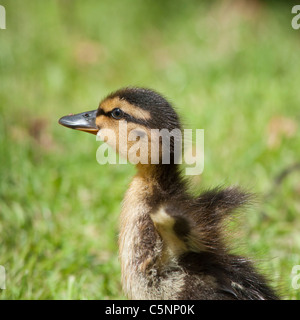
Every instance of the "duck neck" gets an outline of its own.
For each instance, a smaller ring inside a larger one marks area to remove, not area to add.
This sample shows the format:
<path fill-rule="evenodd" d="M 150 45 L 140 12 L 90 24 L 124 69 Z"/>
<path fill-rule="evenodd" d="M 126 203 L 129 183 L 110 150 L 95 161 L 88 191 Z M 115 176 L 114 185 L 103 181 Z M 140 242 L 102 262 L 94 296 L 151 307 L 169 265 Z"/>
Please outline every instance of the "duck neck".
<path fill-rule="evenodd" d="M 150 276 L 150 270 L 153 270 L 155 264 L 159 263 L 161 256 L 162 240 L 154 226 L 150 216 L 151 212 L 156 211 L 163 202 L 184 193 L 183 183 L 180 177 L 179 170 L 176 165 L 138 165 L 136 174 L 131 183 L 123 201 L 122 210 L 120 218 L 119 252 L 122 274 L 122 284 L 124 291 L 129 298 L 138 299 L 162 299 L 167 298 L 158 290 L 156 293 L 154 284 L 158 277 Z M 154 268 L 160 268 L 158 265 Z"/>
<path fill-rule="evenodd" d="M 153 187 L 152 190 L 153 195 L 156 199 L 159 194 L 162 198 L 167 197 L 173 196 L 184 191 L 184 183 L 181 177 L 179 168 L 177 164 L 152 164 L 146 165 L 138 164 L 137 167 L 138 172 L 136 177 L 141 178 L 144 180 L 145 185 L 149 185 Z"/>

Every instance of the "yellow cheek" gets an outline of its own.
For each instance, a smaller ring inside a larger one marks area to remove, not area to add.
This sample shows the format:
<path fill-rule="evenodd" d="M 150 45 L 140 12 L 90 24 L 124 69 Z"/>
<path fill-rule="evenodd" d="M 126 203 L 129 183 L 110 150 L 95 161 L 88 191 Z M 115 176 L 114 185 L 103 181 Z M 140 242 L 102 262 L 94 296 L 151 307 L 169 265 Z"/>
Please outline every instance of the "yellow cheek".
<path fill-rule="evenodd" d="M 100 140 L 105 142 L 123 157 L 133 161 L 133 163 L 140 159 L 144 163 L 148 163 L 150 160 L 150 130 L 142 126 L 140 126 L 134 123 L 129 123 L 124 120 L 116 120 L 108 118 L 105 116 L 99 116 L 96 120 L 96 124 L 101 128 L 97 135 Z"/>
<path fill-rule="evenodd" d="M 100 129 L 97 134 L 98 140 L 106 142 L 109 145 L 115 149 L 116 145 L 116 140 L 118 136 L 118 132 L 116 130 L 116 126 L 113 120 L 103 115 L 99 116 L 98 116 L 96 120 L 96 124 Z"/>
<path fill-rule="evenodd" d="M 107 117 L 108 116 L 101 115 L 97 117 L 95 123 L 96 121 L 96 125 L 100 127 L 101 129 L 104 128 L 109 128 L 113 125 L 112 121 L 113 120 Z"/>

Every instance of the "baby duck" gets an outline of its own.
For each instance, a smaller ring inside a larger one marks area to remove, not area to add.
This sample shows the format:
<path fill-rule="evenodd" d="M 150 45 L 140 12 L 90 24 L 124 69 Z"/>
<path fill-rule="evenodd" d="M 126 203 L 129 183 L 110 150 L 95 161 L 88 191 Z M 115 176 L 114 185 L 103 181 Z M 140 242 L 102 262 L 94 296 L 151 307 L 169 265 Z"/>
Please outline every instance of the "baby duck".
<path fill-rule="evenodd" d="M 235 187 L 211 189 L 194 198 L 188 191 L 187 182 L 182 176 L 174 155 L 174 141 L 169 146 L 170 164 L 163 164 L 161 147 L 159 153 L 159 160 L 156 164 L 136 162 L 137 173 L 130 184 L 123 201 L 120 219 L 119 250 L 123 290 L 129 299 L 248 299 L 280 299 L 268 284 L 264 276 L 259 274 L 248 259 L 231 253 L 224 239 L 224 220 L 238 208 L 248 203 L 250 195 Z M 151 139 L 150 134 L 151 129 L 178 129 L 182 130 L 179 118 L 169 102 L 159 94 L 152 90 L 141 88 L 125 88 L 108 95 L 100 104 L 97 110 L 62 117 L 58 122 L 63 126 L 99 135 L 103 134 L 107 136 L 106 142 L 124 157 L 128 157 L 127 151 L 133 142 L 129 139 L 130 131 L 140 132 L 142 130 L 147 136 L 145 140 L 140 134 L 140 144 Z M 126 124 L 126 150 L 120 143 L 110 143 L 109 135 L 111 131 L 119 138 L 120 124 Z"/>

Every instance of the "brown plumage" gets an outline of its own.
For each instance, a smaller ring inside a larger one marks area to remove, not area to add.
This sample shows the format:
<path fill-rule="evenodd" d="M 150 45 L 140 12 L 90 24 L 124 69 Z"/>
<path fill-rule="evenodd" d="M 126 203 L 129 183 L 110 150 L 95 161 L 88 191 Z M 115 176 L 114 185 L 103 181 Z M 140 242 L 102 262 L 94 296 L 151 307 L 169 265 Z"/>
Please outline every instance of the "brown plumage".
<path fill-rule="evenodd" d="M 137 164 L 137 173 L 131 183 L 123 201 L 120 219 L 119 251 L 122 273 L 122 284 L 125 294 L 132 299 L 279 299 L 262 275 L 257 272 L 250 261 L 242 257 L 231 254 L 226 242 L 226 231 L 224 221 L 237 209 L 247 204 L 251 196 L 236 187 L 210 189 L 197 197 L 190 196 L 187 184 L 174 160 L 173 140 L 171 140 L 170 154 L 171 164 L 162 164 L 160 152 L 158 164 Z M 61 118 L 60 123 L 65 126 L 93 133 L 102 132 L 111 129 L 118 135 L 120 129 L 117 124 L 126 123 L 129 130 L 144 130 L 150 140 L 150 129 L 181 129 L 179 118 L 170 104 L 160 95 L 152 90 L 140 88 L 126 88 L 117 91 L 103 100 L 97 110 Z M 121 155 L 126 156 L 126 150 L 121 150 L 117 143 L 112 145 Z M 128 148 L 133 144 L 128 140 Z M 141 137 L 140 144 L 144 141 Z"/>

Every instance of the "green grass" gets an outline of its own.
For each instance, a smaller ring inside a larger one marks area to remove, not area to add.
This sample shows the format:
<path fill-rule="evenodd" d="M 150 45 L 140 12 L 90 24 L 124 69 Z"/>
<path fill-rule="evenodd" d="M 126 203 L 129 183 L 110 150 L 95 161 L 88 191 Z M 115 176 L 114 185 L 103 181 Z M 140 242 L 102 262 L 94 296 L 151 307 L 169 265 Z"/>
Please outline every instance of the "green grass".
<path fill-rule="evenodd" d="M 300 171 L 291 173 L 266 201 L 264 195 L 273 189 L 274 179 L 281 171 L 300 160 L 300 147 L 299 32 L 291 28 L 291 5 L 283 2 L 249 1 L 209 1 L 200 5 L 196 1 L 103 1 L 5 0 L 0 3 L 6 7 L 7 29 L 0 31 L 0 265 L 5 266 L 7 274 L 6 290 L 0 290 L 0 299 L 123 299 L 120 283 L 120 268 L 117 255 L 118 219 L 121 200 L 135 168 L 130 165 L 99 165 L 96 161 L 96 152 L 98 145 L 93 136 L 59 127 L 56 120 L 63 115 L 95 109 L 100 99 L 111 91 L 127 85 L 137 85 L 153 88 L 167 96 L 174 103 L 188 128 L 205 128 L 205 169 L 202 175 L 194 178 L 195 189 L 224 184 L 239 184 L 261 195 L 261 200 L 237 222 L 238 236 L 234 241 L 237 250 L 258 260 L 275 285 L 281 287 L 285 299 L 300 299 L 300 291 L 291 287 L 292 266 L 300 264 Z M 276 145 L 269 142 L 273 136 L 278 140 Z"/>

